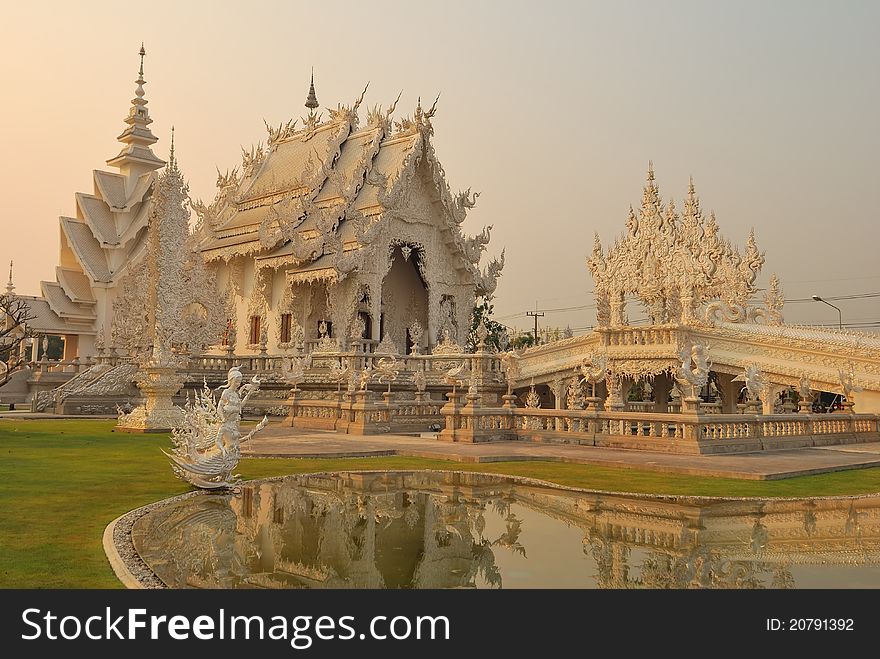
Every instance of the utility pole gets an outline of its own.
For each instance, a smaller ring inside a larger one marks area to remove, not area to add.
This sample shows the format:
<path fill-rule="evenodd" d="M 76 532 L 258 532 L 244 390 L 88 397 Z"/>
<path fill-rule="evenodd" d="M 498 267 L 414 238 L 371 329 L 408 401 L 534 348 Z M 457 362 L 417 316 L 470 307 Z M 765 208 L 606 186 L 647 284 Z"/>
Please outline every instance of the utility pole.
<path fill-rule="evenodd" d="M 534 344 L 537 345 L 539 344 L 538 331 L 538 318 L 545 316 L 544 312 L 539 312 L 537 309 L 537 301 L 536 303 L 536 310 L 533 312 L 526 312 L 526 316 L 534 317 Z"/>

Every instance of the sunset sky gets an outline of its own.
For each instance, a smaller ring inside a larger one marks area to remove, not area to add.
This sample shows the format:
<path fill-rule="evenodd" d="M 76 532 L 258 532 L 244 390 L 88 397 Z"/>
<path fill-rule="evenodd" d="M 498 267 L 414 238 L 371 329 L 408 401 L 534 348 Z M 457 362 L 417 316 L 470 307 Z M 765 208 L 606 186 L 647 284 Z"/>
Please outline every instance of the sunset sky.
<path fill-rule="evenodd" d="M 321 106 L 351 103 L 369 80 L 365 103 L 387 105 L 403 90 L 397 116 L 411 113 L 418 96 L 431 101 L 441 91 L 433 141 L 453 191 L 470 187 L 483 193 L 464 226 L 470 234 L 493 224 L 489 257 L 506 248 L 506 267 L 496 295 L 496 316 L 510 326 L 530 327 L 527 309 L 559 309 L 543 317 L 547 325 L 582 329 L 594 324 L 592 281 L 584 264 L 597 230 L 606 245 L 623 229 L 629 204 L 639 205 L 648 159 L 653 160 L 662 195 L 675 197 L 679 209 L 692 174 L 705 211 L 715 210 L 722 234 L 742 245 L 751 226 L 767 259 L 760 286 L 777 271 L 788 299 L 878 294 L 839 302 L 845 323 L 880 331 L 880 212 L 876 203 L 880 168 L 879 2 L 417 2 L 254 2 L 82 2 L 5 3 L 0 63 L 3 110 L 0 123 L 1 263 L 14 257 L 18 293 L 37 294 L 40 279 L 54 280 L 59 238 L 58 215 L 75 213 L 74 192 L 92 192 L 91 173 L 120 150 L 116 141 L 133 96 L 141 40 L 146 46 L 145 79 L 158 156 L 166 158 L 172 123 L 176 128 L 176 152 L 194 198 L 213 199 L 217 172 L 240 164 L 240 147 L 265 139 L 264 117 L 271 125 L 302 115 L 312 65 Z M 837 313 L 823 304 L 792 302 L 784 311 L 789 322 L 837 324 Z"/>

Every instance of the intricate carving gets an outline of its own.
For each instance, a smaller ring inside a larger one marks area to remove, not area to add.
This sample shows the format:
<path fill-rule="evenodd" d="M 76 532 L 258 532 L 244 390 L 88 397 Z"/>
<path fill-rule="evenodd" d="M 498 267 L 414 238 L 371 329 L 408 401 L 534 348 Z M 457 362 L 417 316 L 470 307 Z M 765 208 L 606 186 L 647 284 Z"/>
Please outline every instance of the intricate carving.
<path fill-rule="evenodd" d="M 768 383 L 766 379 L 758 366 L 754 364 L 750 364 L 745 367 L 744 373 L 739 376 L 734 378 L 734 381 L 744 381 L 748 399 L 753 402 L 765 400 L 768 389 Z"/>
<path fill-rule="evenodd" d="M 533 409 L 540 408 L 540 397 L 537 393 L 534 384 L 531 384 L 529 390 L 524 399 L 525 407 Z"/>
<path fill-rule="evenodd" d="M 214 406 L 212 393 L 206 383 L 203 391 L 198 393 L 193 401 L 188 401 L 181 423 L 172 430 L 173 444 L 172 453 L 164 453 L 172 462 L 172 469 L 177 476 L 195 486 L 204 489 L 216 489 L 233 487 L 239 480 L 233 473 L 240 459 L 240 445 L 265 427 L 268 421 L 266 416 L 248 435 L 242 436 L 240 430 L 241 412 L 248 399 L 259 390 L 260 382 L 255 376 L 249 384 L 241 386 L 242 375 L 238 367 L 229 370 L 227 383 L 218 403 Z"/>
<path fill-rule="evenodd" d="M 412 355 L 420 355 L 421 341 L 424 333 L 424 329 L 418 320 L 414 320 L 408 327 L 409 335 L 413 345 L 412 350 Z"/>
<path fill-rule="evenodd" d="M 605 379 L 608 371 L 608 359 L 607 354 L 593 351 L 587 358 L 583 360 L 580 366 L 580 370 L 584 382 L 591 384 L 591 397 L 595 397 L 595 387 L 597 383 Z"/>
<path fill-rule="evenodd" d="M 861 392 L 864 387 L 855 384 L 855 376 L 853 364 L 850 362 L 845 369 L 839 369 L 838 373 L 841 387 L 843 394 L 847 401 L 851 403 L 853 394 Z"/>
<path fill-rule="evenodd" d="M 417 370 L 413 375 L 412 380 L 417 392 L 424 392 L 426 388 L 427 384 L 427 380 L 425 374 L 423 370 Z"/>
<path fill-rule="evenodd" d="M 779 283 L 778 276 L 774 273 L 770 279 L 768 289 L 765 298 L 765 304 L 767 311 L 769 324 L 778 326 L 784 323 L 782 312 L 784 304 L 784 295 Z"/>
<path fill-rule="evenodd" d="M 703 344 L 695 343 L 691 348 L 686 347 L 681 350 L 680 355 L 681 363 L 675 373 L 675 378 L 683 393 L 686 398 L 696 398 L 702 389 L 707 384 L 711 363 L 708 357 L 708 350 Z"/>
<path fill-rule="evenodd" d="M 501 251 L 500 259 L 493 259 L 482 273 L 478 273 L 475 283 L 476 284 L 475 291 L 478 296 L 482 296 L 490 301 L 497 287 L 497 281 L 503 269 L 505 261 L 505 250 Z"/>
<path fill-rule="evenodd" d="M 696 309 L 701 305 L 716 303 L 707 313 L 709 319 L 728 309 L 727 320 L 738 322 L 746 321 L 748 301 L 755 291 L 754 281 L 764 262 L 764 256 L 758 250 L 753 231 L 749 234 L 744 255 L 720 236 L 714 214 L 705 222 L 691 180 L 683 216 L 679 217 L 672 200 L 664 208 L 652 169 L 650 165 L 639 213 L 630 208 L 626 234 L 615 242 L 607 254 L 603 254 L 597 235 L 592 254 L 587 263 L 594 280 L 597 300 L 597 316 L 600 326 L 625 325 L 624 297 L 631 293 L 639 298 L 653 324 L 677 323 L 692 324 L 696 323 Z"/>
<path fill-rule="evenodd" d="M 292 385 L 292 390 L 297 391 L 298 384 L 303 382 L 305 378 L 305 371 L 309 366 L 312 358 L 309 356 L 305 358 L 293 357 L 285 357 L 282 361 L 282 376 L 287 383 Z"/>
<path fill-rule="evenodd" d="M 464 348 L 453 340 L 449 328 L 444 328 L 442 335 L 442 340 L 433 348 L 432 353 L 436 355 L 459 354 L 465 353 Z"/>
<path fill-rule="evenodd" d="M 377 379 L 379 383 L 383 384 L 387 382 L 388 386 L 388 392 L 391 392 L 391 383 L 396 380 L 402 364 L 396 359 L 392 357 L 383 357 L 376 362 L 375 368 L 377 375 Z"/>

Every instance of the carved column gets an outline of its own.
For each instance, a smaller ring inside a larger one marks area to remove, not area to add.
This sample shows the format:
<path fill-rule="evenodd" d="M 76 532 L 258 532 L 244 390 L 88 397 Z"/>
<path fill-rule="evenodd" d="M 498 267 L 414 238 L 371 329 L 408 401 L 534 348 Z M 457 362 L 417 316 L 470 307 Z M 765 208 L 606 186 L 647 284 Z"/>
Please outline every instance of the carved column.
<path fill-rule="evenodd" d="M 725 373 L 717 373 L 717 384 L 722 397 L 721 413 L 728 414 L 733 414 L 737 413 L 737 403 L 742 383 L 738 381 L 734 381 L 734 375 Z"/>
<path fill-rule="evenodd" d="M 780 385 L 767 384 L 765 392 L 761 399 L 762 409 L 762 413 L 766 415 L 770 415 L 774 414 L 775 402 L 779 392 L 784 388 Z"/>
<path fill-rule="evenodd" d="M 607 391 L 607 396 L 605 402 L 605 409 L 611 411 L 621 411 L 625 410 L 625 405 L 621 393 L 621 385 L 620 376 L 609 374 L 605 380 Z"/>
<path fill-rule="evenodd" d="M 655 377 L 653 384 L 654 398 L 655 398 L 654 407 L 654 411 L 658 413 L 664 413 L 668 412 L 668 399 L 671 389 L 671 385 L 670 376 L 664 372 Z"/>
<path fill-rule="evenodd" d="M 612 327 L 620 327 L 625 325 L 625 297 L 623 292 L 613 292 L 610 297 L 609 303 L 610 305 L 610 323 Z"/>
<path fill-rule="evenodd" d="M 441 296 L 436 284 L 429 284 L 427 292 L 427 325 L 425 329 L 426 335 L 426 344 L 428 349 L 432 348 L 439 340 L 439 327 L 438 327 L 440 311 L 440 300 Z"/>
<path fill-rule="evenodd" d="M 634 380 L 630 377 L 621 377 L 620 392 L 621 399 L 623 404 L 625 410 L 629 399 L 629 393 L 632 388 L 634 384 Z"/>

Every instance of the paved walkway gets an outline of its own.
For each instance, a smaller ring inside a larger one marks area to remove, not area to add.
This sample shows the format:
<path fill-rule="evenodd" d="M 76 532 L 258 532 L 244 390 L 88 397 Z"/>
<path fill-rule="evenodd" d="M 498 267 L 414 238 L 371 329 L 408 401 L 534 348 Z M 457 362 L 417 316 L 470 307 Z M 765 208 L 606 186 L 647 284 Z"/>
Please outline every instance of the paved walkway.
<path fill-rule="evenodd" d="M 443 459 L 469 463 L 535 460 L 565 462 L 653 470 L 663 472 L 757 480 L 773 480 L 795 476 L 880 466 L 880 442 L 832 447 L 794 449 L 731 455 L 678 455 L 587 446 L 523 442 L 519 441 L 467 444 L 441 442 L 428 436 L 420 437 L 393 435 L 356 436 L 317 431 L 296 431 L 273 424 L 243 446 L 243 454 L 247 456 L 298 458 L 369 457 L 394 455 Z"/>

